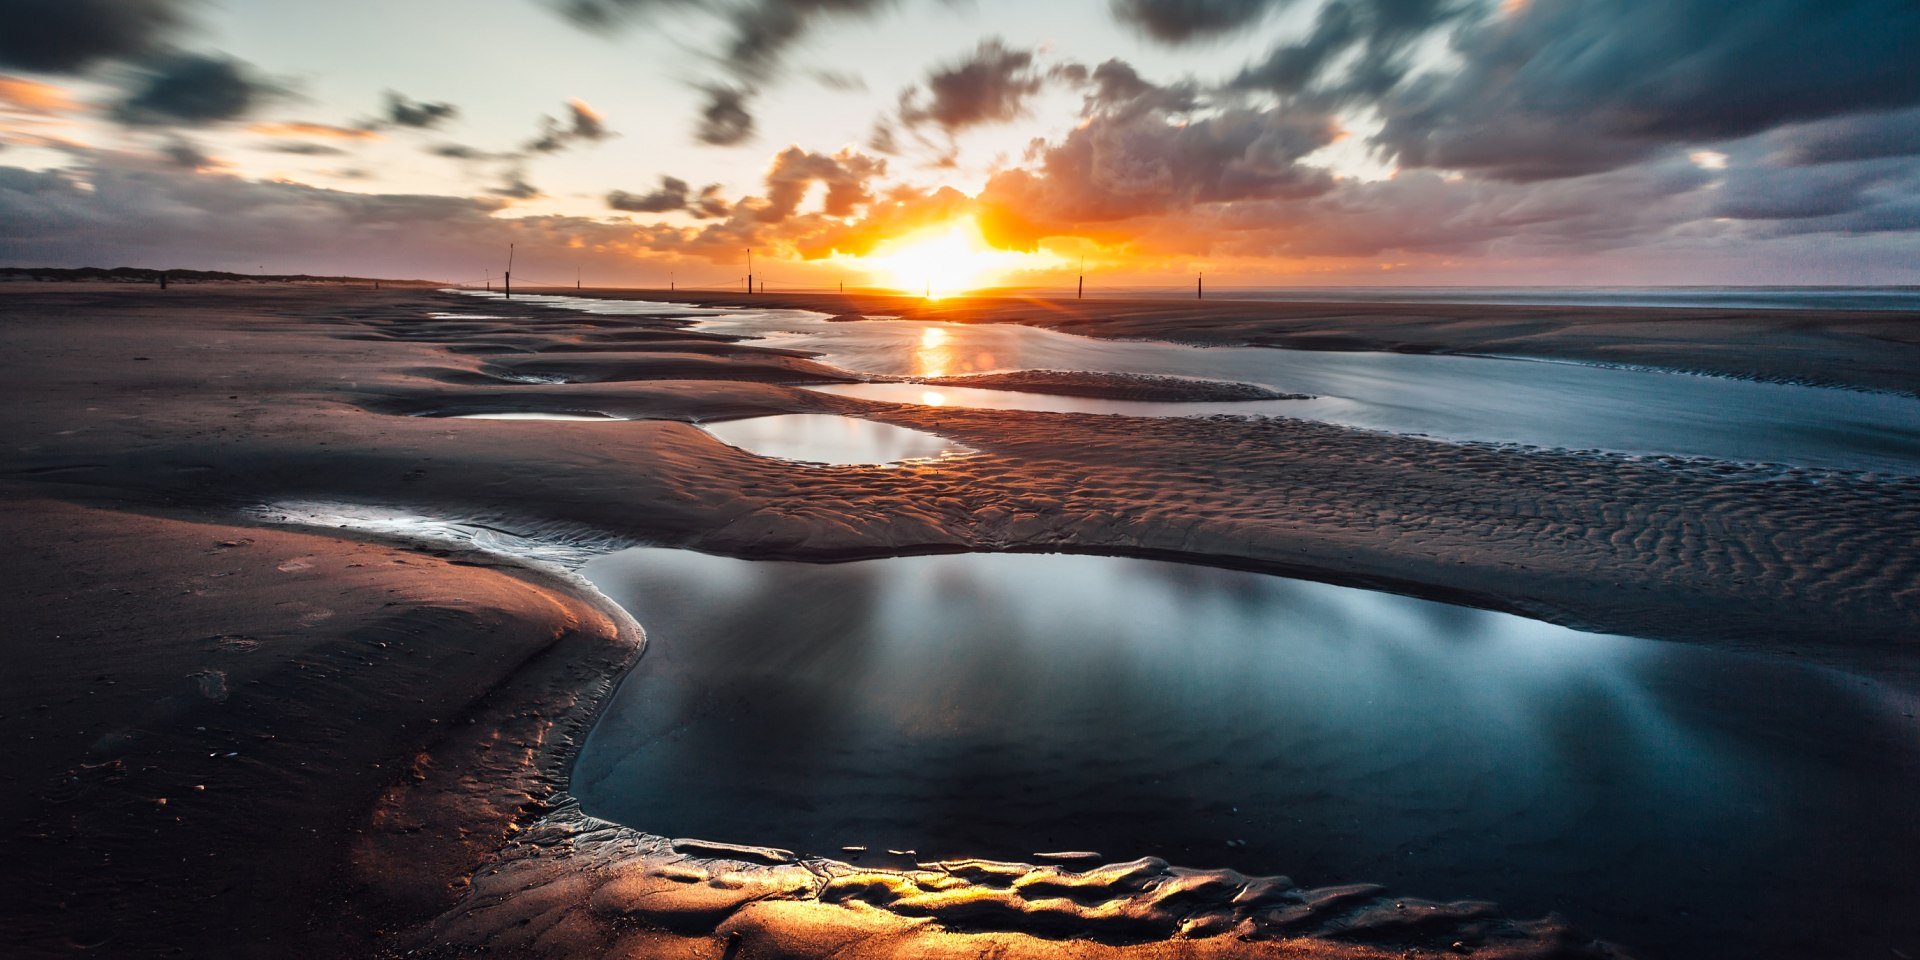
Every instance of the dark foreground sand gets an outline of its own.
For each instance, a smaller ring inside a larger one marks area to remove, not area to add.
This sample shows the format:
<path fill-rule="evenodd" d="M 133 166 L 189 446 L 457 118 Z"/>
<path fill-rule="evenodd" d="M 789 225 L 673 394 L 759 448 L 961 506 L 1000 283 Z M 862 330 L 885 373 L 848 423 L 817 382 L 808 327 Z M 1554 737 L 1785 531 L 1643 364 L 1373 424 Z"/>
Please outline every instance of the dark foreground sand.
<path fill-rule="evenodd" d="M 510 321 L 433 321 L 428 313 L 475 307 L 454 295 L 358 288 L 0 290 L 6 553 L 7 660 L 0 711 L 15 732 L 0 826 L 7 840 L 0 934 L 9 955 L 347 956 L 445 954 L 592 956 L 1405 956 L 1471 950 L 1480 956 L 1593 956 L 1608 950 L 1555 923 L 1508 919 L 1489 904 L 1426 904 L 1363 887 L 1305 891 L 1279 880 L 1142 862 L 1089 871 L 972 862 L 899 873 L 674 844 L 582 817 L 564 794 L 567 758 L 601 696 L 639 647 L 633 626 L 577 583 L 482 554 L 274 524 L 253 508 L 290 501 L 344 501 L 557 536 L 611 537 L 747 556 L 828 559 L 959 549 L 1061 549 L 1175 558 L 1282 572 L 1464 602 L 1611 632 L 1800 652 L 1910 680 L 1920 619 L 1920 480 L 1430 443 L 1289 421 L 1181 421 L 904 407 L 815 394 L 784 385 L 845 379 L 800 355 L 760 351 L 653 321 L 487 304 Z M 1505 307 L 1482 322 L 1342 304 L 1339 316 L 1259 318 L 1240 306 L 1179 330 L 1188 339 L 1600 357 L 1911 391 L 1919 378 L 1910 317 L 1684 317 L 1642 337 L 1654 312 L 1525 320 Z M 802 412 L 846 413 L 941 432 L 981 454 L 905 468 L 816 468 L 759 458 L 716 442 L 688 422 Z M 1088 302 L 1036 320 L 1030 304 L 945 304 L 966 319 L 1018 319 L 1129 337 L 1194 317 L 1191 306 Z M 648 419 L 614 424 L 450 420 L 412 414 L 505 409 L 594 410 Z M 794 306 L 896 314 L 904 305 L 817 299 Z M 517 382 L 558 372 L 580 383 Z"/>

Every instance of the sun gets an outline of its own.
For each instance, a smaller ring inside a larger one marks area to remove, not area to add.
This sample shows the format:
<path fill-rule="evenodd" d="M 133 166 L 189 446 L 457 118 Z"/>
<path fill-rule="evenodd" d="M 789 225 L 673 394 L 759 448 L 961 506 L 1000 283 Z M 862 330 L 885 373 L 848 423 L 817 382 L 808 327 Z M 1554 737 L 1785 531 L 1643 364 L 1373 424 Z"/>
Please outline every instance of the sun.
<path fill-rule="evenodd" d="M 855 265 L 868 273 L 873 284 L 936 298 L 960 294 L 981 288 L 1004 284 L 1008 277 L 1021 271 L 1040 270 L 1058 266 L 1058 258 L 1044 253 L 1029 253 L 996 249 L 986 242 L 977 222 L 969 215 L 882 242 L 872 253 L 855 259 Z"/>

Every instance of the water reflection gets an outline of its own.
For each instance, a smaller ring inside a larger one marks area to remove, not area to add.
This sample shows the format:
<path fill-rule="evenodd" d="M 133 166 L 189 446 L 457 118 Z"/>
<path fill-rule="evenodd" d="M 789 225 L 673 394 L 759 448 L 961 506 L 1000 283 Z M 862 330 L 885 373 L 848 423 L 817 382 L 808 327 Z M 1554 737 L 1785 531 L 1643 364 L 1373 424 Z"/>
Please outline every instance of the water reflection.
<path fill-rule="evenodd" d="M 861 419 L 831 415 L 806 414 L 769 416 L 701 425 L 703 429 L 724 443 L 764 456 L 810 463 L 837 465 L 880 464 L 966 455 L 972 452 L 968 447 L 929 433 Z"/>
<path fill-rule="evenodd" d="M 520 412 L 493 412 L 445 414 L 449 419 L 559 421 L 574 422 L 606 422 L 623 420 L 628 418 L 597 412 L 559 412 L 524 411 Z"/>
<path fill-rule="evenodd" d="M 1271 415 L 1312 418 L 1347 403 L 1338 399 L 1318 398 L 1307 400 L 1260 400 L 1217 402 L 1172 402 L 1105 399 L 979 388 L 940 386 L 936 391 L 920 384 L 884 382 L 809 386 L 804 388 L 818 392 L 884 402 L 972 408 L 1107 414 L 1149 417 L 1174 417 L 1228 415 L 1262 416 Z"/>
<path fill-rule="evenodd" d="M 1875 944 L 1916 932 L 1913 918 L 1863 915 L 1920 886 L 1920 837 L 1910 801 L 1920 784 L 1910 720 L 1901 720 L 1839 673 L 1702 649 L 1579 633 L 1514 617 L 1255 574 L 1110 558 L 973 554 L 824 565 L 742 561 L 644 548 L 597 559 L 583 571 L 643 622 L 654 644 L 589 737 L 573 781 L 589 812 L 659 832 L 830 853 L 845 845 L 1020 858 L 1045 850 L 1097 850 L 1111 860 L 1152 853 L 1179 863 L 1287 873 L 1306 884 L 1378 880 L 1412 895 L 1492 898 L 1524 916 L 1559 910 L 1605 935 L 1679 957 L 1832 953 L 1828 936 Z"/>
<path fill-rule="evenodd" d="M 1639 370 L 1496 358 L 1248 348 L 1203 348 L 1156 342 L 1101 340 L 1013 324 L 956 324 L 898 319 L 832 323 L 822 314 L 802 310 L 698 307 L 684 304 L 536 295 L 527 301 L 593 313 L 694 319 L 701 330 L 755 338 L 760 344 L 817 351 L 829 363 L 860 373 L 930 377 L 1036 369 L 1179 376 L 1260 384 L 1282 392 L 1317 396 L 1270 413 L 1366 429 L 1470 441 L 1507 442 L 1554 448 L 1697 456 L 1726 460 L 1911 473 L 1920 472 L 1920 398 Z"/>

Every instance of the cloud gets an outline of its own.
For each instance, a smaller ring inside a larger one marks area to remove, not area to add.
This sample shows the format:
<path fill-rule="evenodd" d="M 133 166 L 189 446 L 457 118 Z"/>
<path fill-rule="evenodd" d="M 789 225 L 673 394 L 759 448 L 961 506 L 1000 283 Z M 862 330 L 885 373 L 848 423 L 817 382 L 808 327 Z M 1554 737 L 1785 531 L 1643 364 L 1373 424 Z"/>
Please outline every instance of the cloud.
<path fill-rule="evenodd" d="M 567 103 L 571 120 L 570 134 L 575 138 L 595 141 L 604 139 L 612 135 L 605 125 L 602 116 L 582 101 L 574 98 Z"/>
<path fill-rule="evenodd" d="M 829 21 L 866 19 L 895 7 L 895 0 L 740 0 L 706 4 L 691 0 L 559 0 L 550 4 L 579 27 L 599 34 L 637 19 L 698 13 L 716 17 L 723 23 L 724 39 L 712 59 L 727 76 L 726 82 L 703 82 L 697 85 L 707 96 L 696 125 L 696 139 L 709 145 L 726 146 L 741 144 L 752 136 L 755 127 L 751 105 L 761 86 L 777 77 L 791 48 L 810 33 Z"/>
<path fill-rule="evenodd" d="M 188 170 L 197 170 L 214 166 L 214 162 L 192 142 L 175 137 L 162 147 L 161 153 L 170 163 Z"/>
<path fill-rule="evenodd" d="M 398 92 L 389 90 L 386 95 L 385 121 L 398 126 L 422 129 L 435 128 L 458 116 L 459 110 L 454 104 L 443 102 L 431 102 L 414 100 Z"/>
<path fill-rule="evenodd" d="M 1797 165 L 1819 164 L 1857 160 L 1920 155 L 1920 108 L 1899 111 L 1851 115 L 1781 128 L 1771 134 L 1768 141 L 1778 149 L 1784 162 Z"/>
<path fill-rule="evenodd" d="M 63 88 L 54 85 L 18 77 L 0 75 L 0 107 L 9 110 L 40 115 L 49 115 L 75 110 L 77 105 Z"/>
<path fill-rule="evenodd" d="M 848 148 L 831 156 L 789 147 L 776 156 L 766 176 L 766 204 L 755 215 L 762 222 L 779 223 L 793 217 L 810 186 L 818 182 L 826 187 L 822 210 L 829 216 L 845 217 L 874 199 L 870 183 L 885 172 L 885 162 Z"/>
<path fill-rule="evenodd" d="M 327 124 L 302 121 L 266 122 L 250 124 L 248 132 L 266 136 L 328 140 L 367 141 L 381 139 L 381 133 L 360 127 L 344 127 Z"/>
<path fill-rule="evenodd" d="M 133 79 L 132 92 L 112 108 L 114 119 L 126 125 L 206 125 L 239 119 L 266 100 L 283 92 L 281 86 L 257 76 L 249 64 L 221 56 L 194 54 L 174 54 L 146 66 Z"/>
<path fill-rule="evenodd" d="M 489 190 L 489 194 L 513 200 L 528 200 L 545 196 L 539 189 L 528 182 L 524 171 L 515 170 L 507 172 L 504 183 Z"/>
<path fill-rule="evenodd" d="M 540 264 L 540 250 L 568 250 L 568 257 L 594 257 L 608 270 L 624 269 L 642 249 L 634 245 L 634 230 L 581 218 L 559 217 L 499 218 L 502 201 L 484 198 L 343 192 L 284 182 L 251 181 L 220 173 L 194 173 L 171 166 L 131 166 L 101 158 L 73 170 L 32 171 L 0 166 L 0 261 L 62 265 L 119 265 L 254 270 L 263 263 L 276 270 L 392 276 L 397 274 L 456 280 L 481 277 L 484 267 L 494 267 L 507 242 L 518 241 L 534 268 Z"/>
<path fill-rule="evenodd" d="M 525 145 L 524 150 L 532 154 L 559 152 L 580 141 L 598 142 L 613 135 L 599 114 L 582 101 L 575 99 L 567 102 L 568 119 L 564 121 L 543 115 L 540 121 L 540 134 Z"/>
<path fill-rule="evenodd" d="M 610 192 L 606 198 L 607 205 L 613 209 L 628 212 L 651 213 L 665 213 L 685 210 L 689 207 L 691 187 L 685 180 L 662 175 L 660 188 L 643 195 L 638 195 L 618 190 Z"/>
<path fill-rule="evenodd" d="M 838 92 L 866 92 L 868 87 L 864 79 L 858 74 L 846 71 L 823 69 L 817 69 L 810 72 L 810 76 L 824 88 Z"/>
<path fill-rule="evenodd" d="M 1275 8 L 1286 5 L 1287 0 L 1111 0 L 1110 9 L 1117 20 L 1140 30 L 1157 40 L 1169 43 L 1183 43 L 1244 29 L 1260 22 Z"/>
<path fill-rule="evenodd" d="M 1459 72 L 1412 80 L 1379 101 L 1387 123 L 1376 141 L 1404 165 L 1476 170 L 1508 179 L 1540 179 L 1612 169 L 1650 156 L 1667 145 L 1742 137 L 1792 123 L 1920 105 L 1920 59 L 1912 56 L 1910 37 L 1920 36 L 1920 6 L 1904 0 L 1758 0 L 1737 4 L 1708 0 L 1671 0 L 1657 5 L 1620 0 L 1536 0 L 1502 15 L 1489 16 L 1455 31 L 1451 44 L 1463 60 Z"/>
<path fill-rule="evenodd" d="M 1016 119 L 1024 113 L 1026 100 L 1041 91 L 1046 80 L 1036 68 L 1032 51 L 1008 49 L 1000 39 L 983 40 L 970 56 L 931 71 L 923 87 L 911 87 L 900 96 L 899 118 L 908 128 L 930 123 L 951 134 L 970 127 Z"/>
<path fill-rule="evenodd" d="M 146 58 L 163 50 L 168 39 L 183 25 L 186 0 L 0 0 L 0 66 L 45 73 L 73 73 L 83 71 L 103 61 Z"/>
<path fill-rule="evenodd" d="M 322 156 L 345 155 L 348 151 L 330 144 L 307 141 L 281 141 L 266 145 L 265 149 L 282 154 L 309 156 Z"/>
<path fill-rule="evenodd" d="M 502 155 L 486 151 L 467 145 L 452 143 L 444 143 L 431 146 L 427 152 L 433 155 L 448 158 L 464 160 L 482 160 L 501 159 Z"/>
<path fill-rule="evenodd" d="M 1229 108 L 1183 123 L 1171 123 L 1160 87 L 1135 88 L 1135 97 L 1093 101 L 1106 105 L 1060 141 L 1040 149 L 1038 170 L 1012 169 L 992 177 L 981 197 L 988 210 L 981 220 L 990 240 L 1028 249 L 1051 231 L 1069 230 L 1073 224 L 1105 224 L 1184 211 L 1203 205 L 1320 195 L 1333 187 L 1333 179 L 1324 169 L 1301 163 L 1301 159 L 1335 140 L 1340 130 L 1330 115 L 1281 107 L 1267 109 Z"/>
<path fill-rule="evenodd" d="M 722 86 L 707 86 L 702 88 L 707 98 L 696 128 L 696 137 L 700 142 L 717 146 L 730 146 L 740 144 L 752 136 L 756 122 L 747 107 L 749 92 L 742 88 Z"/>

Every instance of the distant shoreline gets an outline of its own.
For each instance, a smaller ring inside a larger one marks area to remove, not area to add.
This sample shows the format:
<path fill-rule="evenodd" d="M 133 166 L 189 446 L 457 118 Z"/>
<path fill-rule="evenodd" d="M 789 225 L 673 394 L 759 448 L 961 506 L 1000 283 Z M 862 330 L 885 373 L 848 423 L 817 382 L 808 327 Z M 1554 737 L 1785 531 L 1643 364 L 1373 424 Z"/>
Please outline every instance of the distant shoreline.
<path fill-rule="evenodd" d="M 105 268 L 0 267 L 0 283 L 130 283 L 157 284 L 163 275 L 171 283 L 281 283 L 374 285 L 434 287 L 445 285 L 431 280 L 297 274 L 244 274 L 222 271 L 123 267 Z"/>

